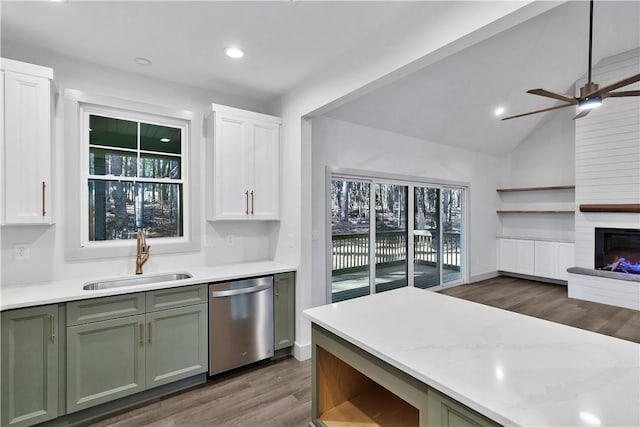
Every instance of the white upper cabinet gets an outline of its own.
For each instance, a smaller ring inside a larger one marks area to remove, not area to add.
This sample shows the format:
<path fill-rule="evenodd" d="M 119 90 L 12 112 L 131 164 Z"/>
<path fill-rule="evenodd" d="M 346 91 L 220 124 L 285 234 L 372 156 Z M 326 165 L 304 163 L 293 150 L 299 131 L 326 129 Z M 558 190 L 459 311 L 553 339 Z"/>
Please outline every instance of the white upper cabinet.
<path fill-rule="evenodd" d="M 52 104 L 53 98 L 52 89 L 53 69 L 5 59 L 0 59 L 2 78 L 0 98 L 2 103 L 2 113 L 0 128 L 2 137 L 0 155 L 1 170 L 0 175 L 1 184 L 0 189 L 1 199 L 0 220 L 3 225 L 53 224 L 53 220 L 51 176 L 52 178 Z"/>
<path fill-rule="evenodd" d="M 279 220 L 279 174 L 280 118 L 229 107 L 213 104 L 211 113 L 207 119 L 207 173 L 208 190 L 207 199 L 207 220 Z"/>

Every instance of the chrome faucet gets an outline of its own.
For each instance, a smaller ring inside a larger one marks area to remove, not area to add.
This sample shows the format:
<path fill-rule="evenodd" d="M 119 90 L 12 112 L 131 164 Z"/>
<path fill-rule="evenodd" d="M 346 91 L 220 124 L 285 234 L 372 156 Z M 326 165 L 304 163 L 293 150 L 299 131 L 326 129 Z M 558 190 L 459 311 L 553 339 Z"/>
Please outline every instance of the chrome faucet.
<path fill-rule="evenodd" d="M 149 258 L 150 254 L 150 245 L 146 244 L 145 236 L 143 231 L 138 231 L 136 234 L 137 244 L 136 267 L 135 274 L 143 274 L 142 267 L 146 262 Z"/>

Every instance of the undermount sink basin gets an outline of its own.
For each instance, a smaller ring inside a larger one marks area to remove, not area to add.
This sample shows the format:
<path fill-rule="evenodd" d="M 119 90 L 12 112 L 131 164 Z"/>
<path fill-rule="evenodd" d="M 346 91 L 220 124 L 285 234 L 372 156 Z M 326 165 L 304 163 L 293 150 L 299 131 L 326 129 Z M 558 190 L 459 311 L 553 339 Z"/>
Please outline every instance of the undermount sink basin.
<path fill-rule="evenodd" d="M 147 275 L 133 276 L 119 279 L 115 279 L 96 281 L 87 283 L 83 287 L 84 290 L 98 290 L 147 284 L 154 283 L 187 279 L 192 277 L 192 275 L 188 273 L 168 273 L 170 274 Z"/>

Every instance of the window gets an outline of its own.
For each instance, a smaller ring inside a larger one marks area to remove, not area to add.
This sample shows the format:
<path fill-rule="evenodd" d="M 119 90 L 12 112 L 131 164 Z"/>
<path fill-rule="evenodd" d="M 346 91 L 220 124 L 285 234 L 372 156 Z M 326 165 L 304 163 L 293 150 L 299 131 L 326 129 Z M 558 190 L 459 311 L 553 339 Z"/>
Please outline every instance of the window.
<path fill-rule="evenodd" d="M 334 175 L 331 180 L 330 189 L 331 244 L 329 249 L 331 276 L 328 301 L 334 302 L 406 286 L 429 288 L 461 282 L 465 259 L 463 255 L 464 188 L 417 182 L 358 176 L 344 176 Z"/>
<path fill-rule="evenodd" d="M 182 239 L 185 235 L 186 218 L 185 211 L 186 143 L 187 121 L 147 115 L 102 107 L 84 106 L 83 111 L 84 159 L 84 187 L 86 194 L 83 211 L 83 243 L 89 245 L 98 242 L 134 239 L 137 231 L 143 230 L 148 238 Z"/>

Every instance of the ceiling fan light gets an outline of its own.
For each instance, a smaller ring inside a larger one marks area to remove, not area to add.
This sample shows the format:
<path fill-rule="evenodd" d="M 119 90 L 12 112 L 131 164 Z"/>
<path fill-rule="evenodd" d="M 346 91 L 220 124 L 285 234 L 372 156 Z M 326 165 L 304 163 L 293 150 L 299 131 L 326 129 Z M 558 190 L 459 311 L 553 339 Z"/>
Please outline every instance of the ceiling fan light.
<path fill-rule="evenodd" d="M 589 97 L 585 98 L 579 102 L 578 107 L 579 110 L 590 110 L 598 107 L 603 104 L 602 103 L 602 98 L 599 96 L 595 96 L 593 97 Z"/>

